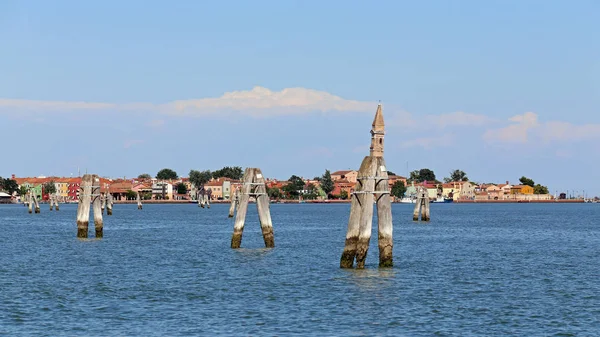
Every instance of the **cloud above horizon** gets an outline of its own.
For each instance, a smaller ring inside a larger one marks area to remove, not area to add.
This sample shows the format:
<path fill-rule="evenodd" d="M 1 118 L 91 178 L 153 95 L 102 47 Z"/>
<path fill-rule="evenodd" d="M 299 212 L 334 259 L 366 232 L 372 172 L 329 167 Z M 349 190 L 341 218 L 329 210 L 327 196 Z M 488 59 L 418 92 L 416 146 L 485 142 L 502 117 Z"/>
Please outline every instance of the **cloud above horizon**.
<path fill-rule="evenodd" d="M 97 110 L 113 110 L 117 111 L 132 110 L 146 110 L 168 115 L 195 116 L 203 116 L 230 113 L 255 117 L 262 117 L 321 112 L 374 112 L 378 103 L 345 99 L 327 92 L 303 88 L 287 88 L 280 91 L 273 91 L 263 87 L 257 86 L 250 90 L 226 92 L 221 97 L 181 100 L 177 100 L 162 104 L 142 103 L 129 103 L 121 104 L 115 103 L 67 101 L 50 101 L 15 99 L 0 99 L 0 111 L 8 109 L 16 109 L 20 111 L 43 113 Z"/>
<path fill-rule="evenodd" d="M 574 142 L 600 138 L 600 124 L 588 124 L 578 125 L 567 122 L 557 121 L 540 122 L 538 114 L 531 112 L 527 112 L 522 115 L 517 115 L 509 118 L 510 125 L 500 128 L 487 130 L 483 135 L 483 139 L 490 143 L 509 143 L 526 144 L 531 141 L 545 143 L 545 144 L 556 141 Z"/>

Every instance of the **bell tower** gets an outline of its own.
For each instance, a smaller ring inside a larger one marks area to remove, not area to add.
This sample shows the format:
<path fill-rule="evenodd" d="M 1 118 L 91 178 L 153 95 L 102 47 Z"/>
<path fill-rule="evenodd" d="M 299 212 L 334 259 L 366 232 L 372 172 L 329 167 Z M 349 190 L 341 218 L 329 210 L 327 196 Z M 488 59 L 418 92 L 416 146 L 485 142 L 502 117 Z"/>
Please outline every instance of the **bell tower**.
<path fill-rule="evenodd" d="M 384 145 L 384 141 L 385 127 L 384 123 L 381 103 L 379 103 L 377 109 L 374 120 L 372 126 L 371 133 L 371 137 L 370 156 L 375 157 L 383 157 Z"/>

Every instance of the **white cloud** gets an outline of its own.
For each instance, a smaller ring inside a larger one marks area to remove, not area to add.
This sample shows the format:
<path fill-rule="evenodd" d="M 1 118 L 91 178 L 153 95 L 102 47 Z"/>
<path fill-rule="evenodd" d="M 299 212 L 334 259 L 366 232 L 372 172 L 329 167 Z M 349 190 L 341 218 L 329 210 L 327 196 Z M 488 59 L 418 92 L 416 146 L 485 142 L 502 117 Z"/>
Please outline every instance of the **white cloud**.
<path fill-rule="evenodd" d="M 540 122 L 537 114 L 532 112 L 526 112 L 525 114 L 514 116 L 508 120 L 514 123 L 505 127 L 486 131 L 483 137 L 487 142 L 510 143 L 519 143 L 524 144 L 533 141 L 548 143 L 555 141 L 582 141 L 600 138 L 600 124 L 590 124 L 576 125 L 568 122 L 556 121 Z"/>
<path fill-rule="evenodd" d="M 344 99 L 326 92 L 302 88 L 289 88 L 276 92 L 258 86 L 249 91 L 235 91 L 226 93 L 220 97 L 199 99 L 181 100 L 164 105 L 161 110 L 171 114 L 198 115 L 206 115 L 221 111 L 234 111 L 255 116 L 264 116 L 294 114 L 321 111 L 374 111 L 376 104 L 372 102 L 367 102 Z"/>
<path fill-rule="evenodd" d="M 139 103 L 128 103 L 122 104 L 86 102 L 48 101 L 0 99 L 0 108 L 17 109 L 40 112 L 99 110 L 104 109 L 121 110 L 145 110 L 156 111 L 166 114 L 196 116 L 214 115 L 226 112 L 234 112 L 238 114 L 259 117 L 266 116 L 296 114 L 333 111 L 374 112 L 376 108 L 376 102 L 348 100 L 326 92 L 303 88 L 289 88 L 278 91 L 272 91 L 266 88 L 256 86 L 253 90 L 228 92 L 219 97 L 183 100 L 179 100 L 163 104 Z"/>
<path fill-rule="evenodd" d="M 493 129 L 486 131 L 483 136 L 484 140 L 491 142 L 523 143 L 527 143 L 528 140 L 529 130 L 535 128 L 539 127 L 538 119 L 536 114 L 532 112 L 527 112 L 524 114 L 515 116 L 510 118 L 509 121 L 516 123 L 503 128 Z"/>

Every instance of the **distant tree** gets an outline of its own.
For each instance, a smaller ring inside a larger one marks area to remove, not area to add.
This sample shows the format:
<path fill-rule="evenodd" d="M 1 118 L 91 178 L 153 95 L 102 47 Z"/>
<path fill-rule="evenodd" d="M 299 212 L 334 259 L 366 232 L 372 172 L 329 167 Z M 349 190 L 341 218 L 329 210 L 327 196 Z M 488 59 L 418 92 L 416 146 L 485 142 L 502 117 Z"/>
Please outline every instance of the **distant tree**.
<path fill-rule="evenodd" d="M 548 194 L 549 192 L 548 188 L 539 184 L 538 184 L 534 186 L 534 194 Z"/>
<path fill-rule="evenodd" d="M 219 170 L 217 170 L 212 173 L 212 177 L 215 179 L 223 177 L 225 178 L 229 178 L 234 180 L 238 180 L 242 179 L 243 175 L 243 171 L 241 167 L 237 166 L 232 167 L 226 166 Z"/>
<path fill-rule="evenodd" d="M 54 181 L 50 181 L 42 185 L 43 194 L 46 195 L 55 194 L 56 192 L 56 188 L 55 183 Z"/>
<path fill-rule="evenodd" d="M 321 182 L 321 189 L 326 193 L 324 194 L 328 195 L 333 191 L 334 187 L 334 183 L 332 179 L 331 174 L 329 170 L 326 170 L 322 177 Z"/>
<path fill-rule="evenodd" d="M 143 180 L 148 179 L 152 179 L 152 176 L 151 175 L 147 173 L 143 173 L 138 176 L 138 179 Z"/>
<path fill-rule="evenodd" d="M 299 196 L 301 190 L 304 190 L 305 183 L 303 179 L 295 175 L 292 175 L 288 181 L 289 183 L 283 188 L 284 192 L 290 196 L 295 197 Z"/>
<path fill-rule="evenodd" d="M 199 188 L 205 184 L 212 178 L 212 174 L 210 170 L 200 171 L 195 170 L 191 170 L 189 174 L 189 179 L 192 184 L 197 188 Z"/>
<path fill-rule="evenodd" d="M 422 168 L 424 169 L 417 170 L 410 172 L 410 176 L 409 180 L 412 181 L 417 182 L 421 182 L 425 181 L 434 182 L 436 181 L 436 177 L 434 172 L 431 170 L 427 168 Z"/>
<path fill-rule="evenodd" d="M 317 176 L 312 179 L 319 182 L 321 182 L 322 178 L 323 177 Z"/>
<path fill-rule="evenodd" d="M 131 190 L 127 190 L 126 193 L 126 199 L 128 200 L 132 200 L 137 199 L 137 193 Z"/>
<path fill-rule="evenodd" d="M 18 190 L 19 196 L 25 196 L 29 191 L 29 189 L 25 186 L 20 186 Z"/>
<path fill-rule="evenodd" d="M 15 191 L 18 191 L 19 187 L 17 182 L 15 180 L 7 178 L 3 179 L 4 178 L 0 177 L 0 190 L 3 190 L 12 195 Z"/>
<path fill-rule="evenodd" d="M 176 185 L 176 189 L 178 194 L 186 194 L 187 192 L 187 186 L 183 183 L 181 182 Z"/>
<path fill-rule="evenodd" d="M 161 170 L 157 173 L 156 178 L 160 180 L 173 180 L 178 179 L 178 176 L 176 172 L 168 168 L 166 168 Z"/>
<path fill-rule="evenodd" d="M 407 189 L 403 181 L 399 180 L 393 184 L 391 191 L 391 194 L 395 197 L 400 198 L 404 197 L 405 194 Z"/>
<path fill-rule="evenodd" d="M 535 184 L 533 180 L 524 176 L 522 176 L 519 180 L 522 185 L 525 185 L 533 187 L 535 186 Z"/>
<path fill-rule="evenodd" d="M 340 199 L 345 200 L 347 200 L 349 196 L 348 192 L 346 190 L 342 190 L 340 194 Z"/>
<path fill-rule="evenodd" d="M 388 176 L 396 176 L 396 174 L 395 173 L 391 171 L 387 171 Z"/>
<path fill-rule="evenodd" d="M 283 197 L 283 193 L 282 192 L 279 188 L 275 187 L 271 187 L 273 188 L 267 188 L 267 193 L 271 199 L 279 199 Z"/>
<path fill-rule="evenodd" d="M 456 182 L 463 181 L 469 181 L 469 179 L 464 171 L 456 169 L 450 172 L 450 176 L 445 178 L 444 179 L 444 180 L 446 183 L 456 181 Z"/>

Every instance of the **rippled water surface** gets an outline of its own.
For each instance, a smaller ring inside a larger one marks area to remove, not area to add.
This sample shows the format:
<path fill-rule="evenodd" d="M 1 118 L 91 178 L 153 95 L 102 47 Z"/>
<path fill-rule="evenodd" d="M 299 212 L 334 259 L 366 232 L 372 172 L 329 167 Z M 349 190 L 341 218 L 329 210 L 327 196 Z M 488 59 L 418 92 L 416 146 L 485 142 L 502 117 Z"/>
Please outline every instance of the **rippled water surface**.
<path fill-rule="evenodd" d="M 393 205 L 394 229 L 394 269 L 378 269 L 376 225 L 365 270 L 343 270 L 339 268 L 350 205 L 298 204 L 293 205 L 271 204 L 276 248 L 264 249 L 255 206 L 250 204 L 241 250 L 229 249 L 233 221 L 227 218 L 228 205 L 213 205 L 211 209 L 201 209 L 193 205 L 147 205 L 139 212 L 134 205 L 115 205 L 114 216 L 105 217 L 104 239 L 95 241 L 91 224 L 89 240 L 76 240 L 75 205 L 61 205 L 60 212 L 51 212 L 42 204 L 42 214 L 28 214 L 25 206 L 0 204 L 0 335 L 73 336 L 316 335 L 467 336 L 471 335 L 574 336 L 600 336 L 600 204 L 507 204 L 490 205 L 434 204 L 431 208 L 433 220 L 427 224 L 411 222 L 412 205 Z"/>

